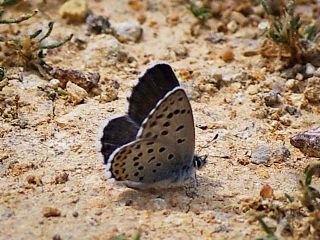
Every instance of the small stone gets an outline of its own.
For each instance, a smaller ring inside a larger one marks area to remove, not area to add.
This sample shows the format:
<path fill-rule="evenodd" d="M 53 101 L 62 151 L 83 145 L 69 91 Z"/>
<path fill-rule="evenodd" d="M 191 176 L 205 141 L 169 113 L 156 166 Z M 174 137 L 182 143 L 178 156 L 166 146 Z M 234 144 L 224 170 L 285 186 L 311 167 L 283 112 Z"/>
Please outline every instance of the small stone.
<path fill-rule="evenodd" d="M 93 33 L 97 34 L 106 33 L 104 34 L 112 33 L 112 29 L 111 29 L 109 20 L 107 17 L 100 15 L 96 15 L 92 13 L 91 13 L 87 16 L 86 21 L 87 26 L 88 24 L 88 29 L 89 33 Z"/>
<path fill-rule="evenodd" d="M 88 44 L 85 55 L 89 55 L 91 56 L 92 54 L 96 55 L 100 55 L 104 58 L 108 58 L 112 55 L 116 55 L 120 52 L 122 44 L 114 37 L 110 35 L 97 35 L 92 37 Z"/>
<path fill-rule="evenodd" d="M 251 155 L 252 159 L 252 161 L 251 162 L 255 164 L 268 164 L 270 160 L 271 152 L 270 147 L 263 145 L 261 146 L 259 146 L 253 150 Z"/>
<path fill-rule="evenodd" d="M 299 88 L 298 87 L 299 81 L 294 79 L 288 79 L 285 84 L 285 85 L 287 89 L 295 91 L 295 89 Z"/>
<path fill-rule="evenodd" d="M 238 29 L 238 25 L 236 21 L 233 20 L 231 21 L 227 24 L 227 28 L 229 32 L 230 31 L 232 33 L 236 32 Z"/>
<path fill-rule="evenodd" d="M 207 124 L 203 123 L 198 123 L 200 124 L 195 125 L 202 130 L 206 130 L 208 128 Z"/>
<path fill-rule="evenodd" d="M 49 86 L 54 89 L 58 89 L 58 87 L 59 87 L 61 83 L 60 80 L 54 78 L 49 81 Z"/>
<path fill-rule="evenodd" d="M 62 184 L 68 181 L 68 179 L 69 175 L 67 173 L 63 172 L 63 173 L 58 175 L 58 176 L 55 177 L 55 184 Z"/>
<path fill-rule="evenodd" d="M 137 19 L 141 25 L 142 24 L 145 23 L 146 19 L 146 15 L 142 13 L 140 13 L 137 18 Z"/>
<path fill-rule="evenodd" d="M 29 184 L 33 184 L 38 186 L 42 186 L 43 184 L 41 178 L 38 176 L 33 175 L 29 175 L 29 177 L 28 175 L 26 179 L 28 183 Z"/>
<path fill-rule="evenodd" d="M 298 72 L 295 78 L 297 79 L 295 80 L 302 81 L 304 78 L 303 74 L 299 73 Z"/>
<path fill-rule="evenodd" d="M 84 21 L 88 13 L 88 5 L 86 0 L 69 0 L 62 5 L 59 10 L 59 14 L 64 18 L 66 18 L 70 21 L 77 21 L 79 22 Z"/>
<path fill-rule="evenodd" d="M 222 2 L 216 1 L 211 1 L 210 6 L 211 13 L 215 16 L 217 16 L 221 14 L 222 4 Z"/>
<path fill-rule="evenodd" d="M 221 57 L 225 62 L 229 62 L 233 60 L 234 60 L 234 54 L 232 50 L 233 49 L 227 48 L 229 49 L 224 50 L 221 55 Z"/>
<path fill-rule="evenodd" d="M 279 107 L 281 105 L 281 101 L 280 96 L 276 91 L 271 91 L 265 95 L 264 98 L 266 106 L 271 107 Z"/>
<path fill-rule="evenodd" d="M 314 73 L 314 76 L 319 77 L 320 77 L 320 67 L 316 69 Z"/>
<path fill-rule="evenodd" d="M 49 217 L 57 217 L 61 216 L 61 212 L 56 208 L 48 207 L 44 207 L 42 211 L 43 212 L 43 216 L 48 218 Z"/>
<path fill-rule="evenodd" d="M 301 113 L 301 111 L 295 107 L 290 105 L 286 105 L 284 109 L 285 109 L 285 111 L 289 113 L 291 115 L 300 115 Z"/>
<path fill-rule="evenodd" d="M 311 130 L 301 133 L 297 134 L 297 135 L 292 137 L 290 140 L 291 145 L 292 145 L 300 150 L 301 152 L 310 157 L 315 157 L 320 158 L 320 128 L 316 128 L 318 129 Z"/>
<path fill-rule="evenodd" d="M 244 26 L 248 23 L 248 19 L 241 13 L 236 11 L 233 11 L 231 14 L 231 18 L 237 22 L 240 26 Z"/>
<path fill-rule="evenodd" d="M 14 215 L 14 211 L 12 209 L 8 208 L 4 209 L 1 213 L 1 217 L 8 218 L 12 217 Z"/>
<path fill-rule="evenodd" d="M 70 99 L 73 104 L 76 105 L 82 102 L 88 97 L 88 93 L 82 88 L 75 84 L 70 81 L 68 81 L 68 83 L 66 85 L 66 89 L 70 96 Z"/>
<path fill-rule="evenodd" d="M 282 124 L 286 126 L 290 126 L 292 123 L 292 121 L 288 115 L 284 115 L 279 118 L 281 119 L 279 119 Z"/>
<path fill-rule="evenodd" d="M 306 75 L 310 77 L 311 76 L 313 76 L 316 70 L 314 66 L 312 64 L 308 63 L 306 65 L 306 70 L 305 71 Z"/>
<path fill-rule="evenodd" d="M 215 33 L 209 33 L 209 34 L 206 38 L 206 40 L 211 42 L 214 43 L 219 43 L 225 41 L 225 34 L 222 32 L 217 32 Z"/>
<path fill-rule="evenodd" d="M 128 3 L 128 4 L 132 10 L 137 11 L 141 10 L 143 6 L 142 1 L 138 0 L 129 0 Z"/>
<path fill-rule="evenodd" d="M 282 72 L 280 76 L 287 79 L 294 79 L 298 73 L 303 71 L 303 66 L 301 64 L 297 64 L 295 65 L 291 68 L 286 69 Z"/>
<path fill-rule="evenodd" d="M 259 91 L 259 86 L 257 85 L 249 85 L 247 90 L 248 94 L 253 95 L 257 94 Z"/>
<path fill-rule="evenodd" d="M 265 185 L 261 188 L 260 192 L 260 196 L 265 199 L 268 198 L 272 198 L 273 196 L 273 188 L 272 190 L 271 186 L 267 185 Z"/>
<path fill-rule="evenodd" d="M 288 148 L 284 146 L 280 146 L 282 147 L 276 149 L 272 154 L 273 162 L 279 163 L 284 162 L 288 160 L 290 158 L 291 154 Z"/>
<path fill-rule="evenodd" d="M 311 77 L 313 78 L 309 78 L 308 81 L 307 86 L 304 92 L 304 94 L 307 100 L 312 103 L 316 103 L 320 102 L 320 78 L 316 77 Z"/>
<path fill-rule="evenodd" d="M 59 234 L 55 234 L 52 239 L 53 240 L 62 240 L 61 236 Z"/>
<path fill-rule="evenodd" d="M 173 50 L 175 54 L 175 56 L 181 58 L 179 59 L 183 59 L 187 57 L 188 55 L 188 48 L 181 46 L 179 47 L 177 47 L 173 48 Z"/>
<path fill-rule="evenodd" d="M 308 102 L 305 97 L 305 95 L 301 94 L 291 94 L 289 97 L 288 102 L 289 102 L 291 106 L 292 105 L 298 108 L 299 109 L 305 108 L 307 106 Z"/>
<path fill-rule="evenodd" d="M 152 199 L 151 198 L 150 203 L 154 210 L 158 211 L 163 210 L 167 208 L 167 204 L 165 200 L 161 198 L 154 198 L 156 199 Z"/>
<path fill-rule="evenodd" d="M 132 21 L 134 22 L 126 22 L 114 24 L 113 27 L 114 28 L 117 39 L 121 42 L 129 42 L 129 41 L 133 42 L 137 42 L 141 39 L 143 31 L 143 30 L 139 24 L 140 23 L 136 22 Z"/>
<path fill-rule="evenodd" d="M 133 200 L 132 199 L 128 199 L 126 200 L 124 205 L 127 206 L 132 206 L 133 204 Z"/>
<path fill-rule="evenodd" d="M 105 91 L 101 93 L 100 97 L 99 102 L 104 103 L 111 102 L 117 99 L 118 97 L 118 92 L 114 87 L 107 85 L 106 86 Z"/>
<path fill-rule="evenodd" d="M 258 28 L 259 29 L 263 31 L 264 31 L 269 28 L 270 24 L 266 21 L 263 21 L 259 23 Z"/>
<path fill-rule="evenodd" d="M 95 212 L 96 217 L 97 216 L 101 216 L 103 212 L 100 210 L 99 210 Z"/>
<path fill-rule="evenodd" d="M 77 216 L 78 218 L 79 214 L 77 211 L 73 211 L 75 212 L 72 212 L 72 216 L 76 218 Z"/>

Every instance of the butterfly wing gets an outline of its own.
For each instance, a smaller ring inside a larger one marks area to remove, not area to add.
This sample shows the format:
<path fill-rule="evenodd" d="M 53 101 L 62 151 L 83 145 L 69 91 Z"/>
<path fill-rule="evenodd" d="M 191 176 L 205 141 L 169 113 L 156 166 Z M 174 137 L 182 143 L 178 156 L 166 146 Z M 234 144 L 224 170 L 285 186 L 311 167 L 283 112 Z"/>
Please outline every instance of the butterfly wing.
<path fill-rule="evenodd" d="M 135 182 L 136 187 L 147 186 L 152 186 L 152 185 L 163 181 L 167 181 L 171 183 L 176 182 L 189 176 L 193 169 L 191 165 L 185 162 L 185 166 L 181 161 L 178 160 L 177 154 L 173 146 L 168 145 L 167 143 L 158 141 L 153 139 L 139 139 L 126 145 L 116 151 L 112 157 L 111 163 L 107 166 L 111 174 L 111 178 L 125 183 L 129 186 L 133 186 Z"/>
<path fill-rule="evenodd" d="M 102 144 L 102 152 L 104 156 L 106 166 L 107 174 L 112 179 L 123 182 L 128 182 L 147 186 L 164 181 L 175 182 L 188 178 L 194 169 L 193 162 L 195 139 L 194 123 L 191 106 L 183 89 L 179 88 L 179 83 L 174 73 L 168 64 L 161 63 L 150 68 L 139 78 L 139 82 L 133 89 L 132 95 L 129 100 L 129 106 L 128 115 L 110 121 L 104 130 L 104 134 L 101 140 Z"/>
<path fill-rule="evenodd" d="M 176 88 L 167 94 L 156 106 L 156 107 L 143 122 L 137 136 L 137 140 L 125 145 L 117 150 L 110 156 L 107 167 L 111 174 L 111 177 L 118 181 L 138 182 L 144 184 L 152 184 L 166 180 L 170 182 L 175 182 L 186 179 L 193 172 L 194 138 L 194 125 L 191 107 L 185 92 L 180 88 Z"/>
<path fill-rule="evenodd" d="M 159 63 L 147 69 L 144 74 L 140 77 L 137 85 L 133 88 L 132 93 L 129 100 L 129 104 L 128 115 L 140 126 L 143 121 L 149 114 L 159 101 L 169 92 L 180 85 L 170 65 L 163 63 Z"/>
<path fill-rule="evenodd" d="M 112 153 L 118 148 L 126 144 L 135 140 L 139 128 L 134 121 L 127 116 L 122 116 L 120 117 L 114 118 L 108 121 L 108 124 L 103 128 L 103 132 L 102 136 L 100 140 L 101 144 L 101 152 L 103 156 L 105 165 L 107 163 L 109 158 Z"/>
<path fill-rule="evenodd" d="M 193 116 L 191 106 L 184 90 L 178 87 L 171 91 L 157 104 L 155 108 L 143 122 L 138 132 L 137 137 L 142 139 L 149 138 L 156 139 L 167 144 L 175 148 L 176 155 L 183 164 L 191 162 L 193 158 L 195 145 L 195 133 Z"/>

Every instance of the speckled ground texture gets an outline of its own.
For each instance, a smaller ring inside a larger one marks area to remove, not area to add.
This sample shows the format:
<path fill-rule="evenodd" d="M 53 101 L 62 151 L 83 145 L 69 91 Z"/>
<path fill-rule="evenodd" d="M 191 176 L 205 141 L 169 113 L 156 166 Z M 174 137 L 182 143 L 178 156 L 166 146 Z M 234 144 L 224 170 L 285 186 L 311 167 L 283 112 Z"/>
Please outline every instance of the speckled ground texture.
<path fill-rule="evenodd" d="M 117 99 L 110 101 L 97 96 L 88 96 L 82 104 L 72 104 L 65 95 L 51 101 L 43 89 L 49 82 L 32 71 L 23 72 L 21 81 L 13 79 L 1 90 L 5 100 L 19 94 L 18 118 L 0 117 L 0 239 L 109 239 L 121 235 L 131 238 L 140 232 L 142 239 L 251 239 L 265 235 L 253 215 L 240 211 L 243 200 L 259 196 L 260 189 L 267 184 L 271 186 L 275 195 L 289 194 L 295 196 L 297 189 L 297 180 L 305 167 L 312 159 L 306 157 L 290 144 L 290 137 L 299 132 L 317 127 L 320 121 L 319 104 L 309 103 L 302 92 L 294 92 L 277 70 L 269 71 L 268 65 L 276 69 L 277 59 L 269 64 L 258 54 L 246 58 L 243 52 L 258 49 L 262 40 L 258 37 L 262 30 L 250 25 L 240 26 L 236 32 L 225 32 L 223 41 L 212 42 L 205 39 L 217 32 L 219 20 L 211 19 L 207 22 L 210 28 L 198 29 L 199 37 L 192 36 L 190 31 L 196 20 L 187 8 L 184 1 L 142 1 L 141 6 L 129 5 L 127 0 L 109 0 L 105 1 L 89 1 L 89 9 L 95 13 L 109 16 L 111 23 L 133 22 L 145 17 L 145 21 L 139 24 L 143 29 L 142 39 L 137 42 L 120 43 L 111 35 L 104 34 L 87 36 L 87 25 L 68 23 L 57 14 L 62 1 L 47 1 L 47 6 L 40 1 L 33 1 L 31 8 L 40 8 L 40 14 L 18 26 L 29 31 L 43 27 L 52 19 L 56 22 L 52 37 L 58 40 L 70 33 L 74 33 L 74 39 L 46 58 L 48 62 L 57 66 L 99 73 L 102 95 L 117 94 Z M 101 126 L 111 116 L 124 113 L 128 107 L 125 99 L 129 96 L 139 74 L 149 63 L 158 60 L 163 60 L 171 64 L 188 95 L 194 112 L 196 132 L 196 152 L 200 155 L 208 154 L 208 165 L 198 173 L 199 184 L 196 195 L 192 198 L 186 195 L 186 191 L 182 188 L 148 192 L 141 192 L 107 183 L 101 158 L 97 155 L 96 146 Z M 264 95 L 275 89 L 280 93 L 279 105 L 266 106 Z M 234 59 L 226 63 L 220 56 L 227 50 L 234 52 Z M 60 216 L 46 217 L 44 213 L 50 207 L 60 211 Z M 83 39 L 87 44 L 81 51 L 76 46 L 75 38 Z M 283 109 L 288 105 L 294 107 L 298 112 L 291 115 Z M 267 161 L 258 155 L 271 152 Z M 67 180 L 58 181 L 65 172 L 68 176 Z M 115 82 L 117 86 L 113 89 L 106 87 Z M 16 30 L 18 25 L 13 25 L 7 31 Z M 101 46 L 104 50 L 91 50 Z M 292 154 L 281 154 L 288 150 Z"/>

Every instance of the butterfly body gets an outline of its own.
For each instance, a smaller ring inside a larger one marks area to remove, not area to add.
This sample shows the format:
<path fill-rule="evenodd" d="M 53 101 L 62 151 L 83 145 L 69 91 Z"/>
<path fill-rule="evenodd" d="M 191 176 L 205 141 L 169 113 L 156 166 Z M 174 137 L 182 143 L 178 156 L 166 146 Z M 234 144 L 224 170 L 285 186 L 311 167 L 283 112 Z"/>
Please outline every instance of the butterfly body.
<path fill-rule="evenodd" d="M 129 110 L 127 115 L 110 120 L 103 130 L 101 153 L 103 154 L 107 172 L 107 177 L 117 182 L 133 188 L 147 188 L 168 187 L 181 184 L 187 180 L 193 179 L 195 175 L 195 168 L 200 165 L 194 161 L 200 159 L 194 157 L 195 139 L 194 123 L 191 106 L 185 92 L 180 86 L 170 66 L 162 63 L 149 68 L 139 79 L 139 83 L 134 88 L 131 96 L 129 100 Z"/>

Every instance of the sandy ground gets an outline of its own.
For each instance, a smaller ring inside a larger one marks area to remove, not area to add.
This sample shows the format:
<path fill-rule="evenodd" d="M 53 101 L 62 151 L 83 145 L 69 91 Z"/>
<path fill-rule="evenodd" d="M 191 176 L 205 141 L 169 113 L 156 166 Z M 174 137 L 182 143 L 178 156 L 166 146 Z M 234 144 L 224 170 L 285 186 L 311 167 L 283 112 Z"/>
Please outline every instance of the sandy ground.
<path fill-rule="evenodd" d="M 99 101 L 99 96 L 87 98 L 83 104 L 72 105 L 65 96 L 52 101 L 40 88 L 49 83 L 33 71 L 23 72 L 22 82 L 13 78 L 2 91 L 8 99 L 16 94 L 20 96 L 17 119 L 1 117 L 0 146 L 0 239 L 109 239 L 123 234 L 130 239 L 140 231 L 143 239 L 251 239 L 265 235 L 252 215 L 241 210 L 243 200 L 259 196 L 260 189 L 268 183 L 277 195 L 296 194 L 298 178 L 310 160 L 290 145 L 289 140 L 295 133 L 314 127 L 320 122 L 319 108 L 311 105 L 301 110 L 301 115 L 284 114 L 290 122 L 269 117 L 278 109 L 266 107 L 258 93 L 267 93 L 276 85 L 285 82 L 279 72 L 269 73 L 261 56 L 244 57 L 242 52 L 259 47 L 260 39 L 253 36 L 258 32 L 257 28 L 248 27 L 240 28 L 235 34 L 225 33 L 225 42 L 213 43 L 204 39 L 215 30 L 218 20 L 209 20 L 212 30 L 203 30 L 198 38 L 190 36 L 190 27 L 196 21 L 181 1 L 144 1 L 142 10 L 133 11 L 125 0 L 110 0 L 106 1 L 90 1 L 89 8 L 95 13 L 109 16 L 112 23 L 136 20 L 143 11 L 146 21 L 142 24 L 143 36 L 139 42 L 120 44 L 115 51 L 121 51 L 136 60 L 132 62 L 119 62 L 105 52 L 78 50 L 73 42 L 62 47 L 55 56 L 48 56 L 47 61 L 63 67 L 101 73 L 101 81 L 108 83 L 115 81 L 119 82 L 118 99 L 109 102 Z M 188 197 L 184 189 L 172 189 L 153 192 L 141 192 L 122 187 L 107 184 L 101 159 L 97 155 L 96 148 L 100 127 L 106 119 L 116 114 L 123 114 L 126 110 L 126 98 L 130 93 L 139 73 L 145 69 L 148 62 L 164 60 L 171 64 L 188 94 L 193 108 L 196 126 L 196 152 L 201 155 L 208 154 L 208 163 L 204 170 L 198 173 L 199 185 L 195 198 Z M 48 6 L 44 6 L 38 15 L 20 25 L 25 28 L 36 29 L 53 19 L 56 23 L 52 36 L 57 40 L 69 32 L 93 45 L 98 44 L 101 35 L 85 36 L 87 26 L 83 24 L 69 24 L 57 14 L 61 1 L 48 2 Z M 259 146 L 267 146 L 276 150 L 284 146 L 291 152 L 289 159 L 279 160 L 272 158 L 268 164 L 252 164 L 251 153 Z M 230 48 L 235 56 L 234 60 L 227 63 L 220 58 L 221 52 Z M 45 217 L 44 212 L 47 207 L 58 209 L 61 214 L 56 217 Z M 221 74 L 225 85 L 219 90 L 215 88 L 215 74 Z M 282 88 L 283 102 L 298 94 Z M 68 173 L 68 180 L 58 184 L 56 178 Z M 101 89 L 106 93 L 103 84 Z M 176 53 L 183 52 L 182 56 Z"/>

